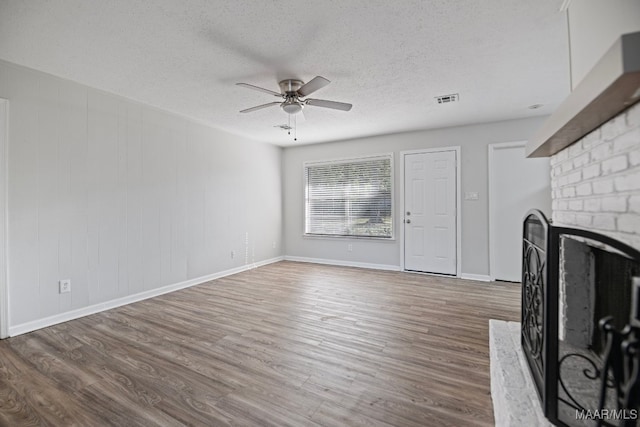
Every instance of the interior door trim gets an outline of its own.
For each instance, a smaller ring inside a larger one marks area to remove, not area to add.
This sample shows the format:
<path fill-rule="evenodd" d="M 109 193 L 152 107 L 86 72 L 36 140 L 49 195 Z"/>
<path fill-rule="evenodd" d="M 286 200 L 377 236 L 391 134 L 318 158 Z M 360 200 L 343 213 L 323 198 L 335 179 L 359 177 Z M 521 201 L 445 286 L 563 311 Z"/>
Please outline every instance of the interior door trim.
<path fill-rule="evenodd" d="M 396 219 L 396 225 L 400 232 L 400 267 L 401 271 L 406 271 L 405 266 L 405 229 L 403 221 L 404 217 L 405 201 L 404 193 L 405 189 L 405 156 L 413 154 L 421 154 L 450 151 L 455 152 L 456 162 L 456 253 L 456 273 L 455 277 L 461 277 L 461 266 L 462 262 L 461 251 L 461 159 L 461 146 L 444 147 L 414 150 L 400 151 L 400 203 L 395 215 Z M 422 273 L 436 275 L 435 273 Z"/>
<path fill-rule="evenodd" d="M 0 161 L 2 164 L 0 166 L 0 338 L 8 338 L 9 305 L 8 278 L 8 246 L 7 242 L 8 238 L 8 168 L 9 164 L 8 159 L 9 150 L 8 146 L 9 108 L 9 101 L 0 97 Z"/>
<path fill-rule="evenodd" d="M 496 259 L 495 261 L 496 245 L 496 239 L 493 231 L 497 229 L 495 222 L 495 203 L 493 189 L 495 179 L 494 168 L 495 164 L 494 153 L 498 150 L 514 148 L 526 147 L 527 141 L 513 141 L 515 142 L 493 143 L 488 145 L 488 189 L 489 237 L 489 277 L 490 281 L 495 281 Z"/>

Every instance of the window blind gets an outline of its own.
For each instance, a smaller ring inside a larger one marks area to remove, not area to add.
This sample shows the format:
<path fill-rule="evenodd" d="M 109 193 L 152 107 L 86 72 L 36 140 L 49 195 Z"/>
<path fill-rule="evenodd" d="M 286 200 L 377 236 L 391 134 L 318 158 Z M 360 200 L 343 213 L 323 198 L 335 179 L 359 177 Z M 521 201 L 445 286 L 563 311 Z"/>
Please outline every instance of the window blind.
<path fill-rule="evenodd" d="M 373 158 L 344 160 L 331 162 L 305 164 L 306 189 L 305 206 L 305 234 L 312 235 L 392 238 L 392 155 L 386 155 Z"/>

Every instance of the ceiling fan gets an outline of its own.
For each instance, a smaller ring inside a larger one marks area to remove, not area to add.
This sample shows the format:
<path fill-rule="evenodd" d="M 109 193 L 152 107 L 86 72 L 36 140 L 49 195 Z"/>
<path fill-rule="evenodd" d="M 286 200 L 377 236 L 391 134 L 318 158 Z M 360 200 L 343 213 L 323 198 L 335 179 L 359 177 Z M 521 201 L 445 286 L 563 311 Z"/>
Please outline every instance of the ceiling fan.
<path fill-rule="evenodd" d="M 240 113 L 248 113 L 272 106 L 279 105 L 287 113 L 291 115 L 301 112 L 306 105 L 348 111 L 352 108 L 352 104 L 318 99 L 301 99 L 324 87 L 331 82 L 327 79 L 321 76 L 317 76 L 305 84 L 302 80 L 288 79 L 279 81 L 280 93 L 253 85 L 245 83 L 236 83 L 236 85 L 264 92 L 284 99 L 284 102 L 278 101 L 265 104 L 253 107 L 240 111 Z"/>

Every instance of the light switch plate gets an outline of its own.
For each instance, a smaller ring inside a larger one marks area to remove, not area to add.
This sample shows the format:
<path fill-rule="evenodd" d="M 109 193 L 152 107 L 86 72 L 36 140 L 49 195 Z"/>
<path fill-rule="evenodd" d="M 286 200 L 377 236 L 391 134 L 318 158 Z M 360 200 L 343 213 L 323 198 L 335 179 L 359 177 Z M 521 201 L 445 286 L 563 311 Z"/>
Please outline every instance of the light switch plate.
<path fill-rule="evenodd" d="M 71 283 L 70 279 L 59 280 L 59 293 L 66 293 L 71 292 Z"/>

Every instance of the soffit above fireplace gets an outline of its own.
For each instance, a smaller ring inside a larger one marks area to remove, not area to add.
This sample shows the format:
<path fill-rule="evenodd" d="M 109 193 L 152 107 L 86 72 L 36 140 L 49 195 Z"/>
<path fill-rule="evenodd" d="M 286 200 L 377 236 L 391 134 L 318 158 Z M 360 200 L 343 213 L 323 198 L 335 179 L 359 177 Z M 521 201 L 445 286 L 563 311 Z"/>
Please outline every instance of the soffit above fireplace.
<path fill-rule="evenodd" d="M 548 157 L 564 149 L 634 104 L 640 100 L 640 31 L 621 36 L 547 121 L 535 136 L 528 142 L 526 151 L 528 157 Z"/>

